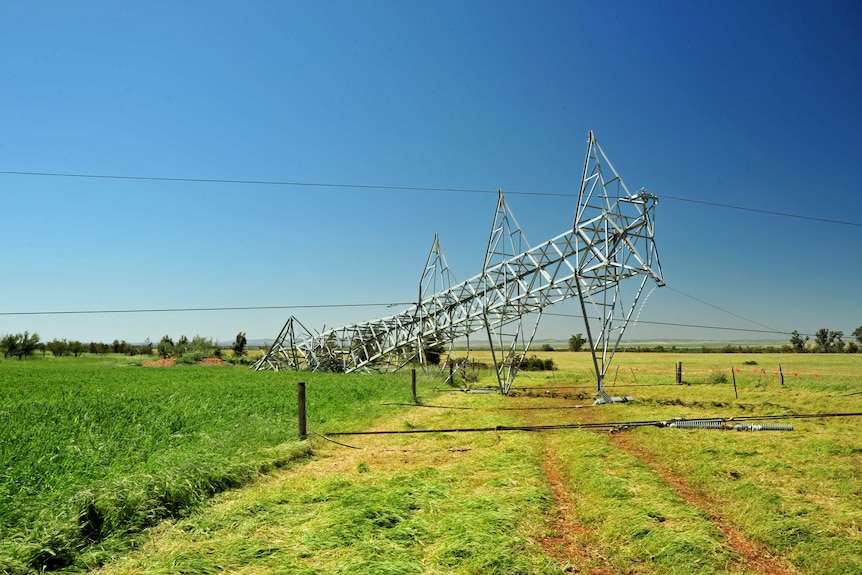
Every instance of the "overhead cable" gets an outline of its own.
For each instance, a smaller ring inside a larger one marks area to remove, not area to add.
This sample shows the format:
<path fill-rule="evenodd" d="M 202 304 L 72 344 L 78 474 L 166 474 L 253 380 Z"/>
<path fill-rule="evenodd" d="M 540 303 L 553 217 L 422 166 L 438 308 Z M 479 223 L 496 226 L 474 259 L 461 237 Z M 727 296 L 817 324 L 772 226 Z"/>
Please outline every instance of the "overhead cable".
<path fill-rule="evenodd" d="M 396 302 L 394 303 L 369 303 L 335 304 L 288 305 L 278 306 L 236 306 L 224 307 L 168 308 L 128 309 L 82 310 L 26 311 L 22 312 L 0 312 L 0 316 L 45 315 L 101 314 L 155 313 L 233 311 L 266 310 L 287 309 L 316 309 L 339 308 L 368 307 L 389 307 L 403 305 L 412 305 L 411 302 Z"/>
<path fill-rule="evenodd" d="M 242 306 L 207 307 L 155 308 L 70 310 L 5 311 L 0 311 L 0 316 L 35 316 L 58 315 L 78 315 L 161 313 L 207 312 L 243 311 L 306 309 L 324 309 L 370 307 L 391 307 L 415 305 L 415 302 L 383 302 L 379 303 L 313 304 L 303 305 Z M 693 324 L 640 320 L 639 323 L 677 327 L 684 327 L 754 333 L 763 333 L 779 335 L 788 335 L 792 333 L 772 329 L 768 330 L 762 330 Z M 544 315 L 561 317 L 582 318 L 582 315 L 551 312 L 545 312 Z M 799 333 L 803 336 L 812 336 L 816 334 Z"/>
<path fill-rule="evenodd" d="M 4 170 L 0 170 L 0 175 L 11 175 L 45 177 L 166 182 L 277 186 L 331 188 L 342 189 L 370 189 L 481 194 L 496 194 L 498 190 L 475 188 L 440 187 L 428 186 L 408 186 L 350 183 L 312 182 L 276 180 L 226 179 L 214 178 L 168 177 L 127 175 L 94 174 Z M 746 211 L 763 214 L 858 227 L 862 227 L 862 223 L 748 207 L 662 194 L 659 198 L 717 207 Z M 531 191 L 506 191 L 507 195 L 545 196 L 550 197 L 577 197 L 577 194 Z"/>

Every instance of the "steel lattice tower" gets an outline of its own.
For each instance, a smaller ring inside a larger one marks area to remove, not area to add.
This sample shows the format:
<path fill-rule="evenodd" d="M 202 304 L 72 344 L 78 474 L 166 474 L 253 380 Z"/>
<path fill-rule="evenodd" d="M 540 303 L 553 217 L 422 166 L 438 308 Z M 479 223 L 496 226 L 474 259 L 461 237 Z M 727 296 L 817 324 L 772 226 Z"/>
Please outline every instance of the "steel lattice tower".
<path fill-rule="evenodd" d="M 317 370 L 350 372 L 363 369 L 396 370 L 415 360 L 427 365 L 428 354 L 451 351 L 453 342 L 484 331 L 490 344 L 500 393 L 507 394 L 534 337 L 544 308 L 575 297 L 580 303 L 596 373 L 599 402 L 613 401 L 603 390 L 603 382 L 615 352 L 649 280 L 662 287 L 664 283 L 654 239 L 654 220 L 657 197 L 643 190 L 632 195 L 590 132 L 572 229 L 531 248 L 500 191 L 482 272 L 466 281 L 455 283 L 436 235 L 421 278 L 418 301 L 403 312 L 376 320 L 330 329 L 313 335 L 291 316 L 267 353 L 252 367 L 257 370 L 268 369 Z M 525 327 L 528 319 L 534 320 L 532 327 Z"/>

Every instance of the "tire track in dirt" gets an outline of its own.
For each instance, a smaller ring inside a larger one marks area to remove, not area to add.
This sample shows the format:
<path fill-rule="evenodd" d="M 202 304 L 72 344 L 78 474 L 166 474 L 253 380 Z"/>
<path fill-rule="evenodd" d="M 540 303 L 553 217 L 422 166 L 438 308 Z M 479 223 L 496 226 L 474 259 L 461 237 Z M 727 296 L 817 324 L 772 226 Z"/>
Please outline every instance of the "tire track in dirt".
<path fill-rule="evenodd" d="M 638 445 L 635 438 L 627 433 L 616 433 L 611 435 L 610 443 L 635 457 L 659 476 L 682 496 L 688 504 L 704 512 L 707 516 L 722 532 L 725 544 L 732 549 L 745 572 L 763 575 L 797 575 L 800 573 L 783 557 L 772 554 L 766 547 L 752 540 L 720 513 L 721 503 L 697 491 L 683 479 L 655 461 L 652 455 Z"/>
<path fill-rule="evenodd" d="M 562 564 L 572 568 L 567 571 L 587 575 L 611 575 L 617 572 L 612 569 L 601 566 L 609 561 L 600 548 L 588 544 L 591 534 L 591 530 L 574 519 L 576 505 L 571 493 L 567 487 L 562 469 L 564 465 L 558 453 L 559 439 L 553 435 L 542 435 L 542 471 L 551 489 L 553 500 L 553 511 L 549 519 L 553 522 L 550 531 L 554 534 L 539 539 L 538 542 L 546 554 Z M 525 411 L 520 413 L 520 419 L 526 424 L 535 424 L 546 423 L 537 411 Z"/>
<path fill-rule="evenodd" d="M 551 441 L 545 441 L 542 466 L 543 472 L 551 487 L 555 509 L 555 514 L 552 530 L 555 535 L 542 538 L 539 542 L 546 554 L 563 564 L 571 565 L 580 573 L 592 575 L 610 575 L 615 572 L 611 569 L 595 566 L 596 563 L 608 562 L 598 549 L 590 547 L 581 540 L 590 533 L 588 529 L 573 520 L 571 511 L 574 507 L 574 501 L 571 494 L 567 488 L 561 471 L 562 465 Z"/>

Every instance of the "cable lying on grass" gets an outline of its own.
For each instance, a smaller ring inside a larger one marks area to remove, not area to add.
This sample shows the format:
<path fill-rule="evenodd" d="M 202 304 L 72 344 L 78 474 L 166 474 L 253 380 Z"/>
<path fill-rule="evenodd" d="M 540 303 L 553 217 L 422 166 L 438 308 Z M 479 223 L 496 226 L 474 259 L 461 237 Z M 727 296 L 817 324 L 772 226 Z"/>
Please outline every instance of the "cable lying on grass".
<path fill-rule="evenodd" d="M 750 416 L 698 418 L 690 419 L 676 418 L 665 420 L 632 421 L 593 423 L 576 423 L 541 425 L 505 426 L 462 428 L 366 431 L 329 432 L 327 436 L 362 435 L 387 435 L 441 433 L 475 432 L 526 431 L 541 431 L 571 429 L 604 429 L 614 431 L 620 431 L 638 427 L 650 426 L 655 427 L 727 429 L 742 431 L 764 431 L 768 430 L 793 431 L 792 425 L 782 424 L 753 425 L 749 424 L 734 424 L 730 422 L 755 421 L 765 421 L 783 419 L 806 419 L 840 417 L 853 417 L 862 416 L 862 413 L 821 413 L 817 414 L 805 414 Z"/>

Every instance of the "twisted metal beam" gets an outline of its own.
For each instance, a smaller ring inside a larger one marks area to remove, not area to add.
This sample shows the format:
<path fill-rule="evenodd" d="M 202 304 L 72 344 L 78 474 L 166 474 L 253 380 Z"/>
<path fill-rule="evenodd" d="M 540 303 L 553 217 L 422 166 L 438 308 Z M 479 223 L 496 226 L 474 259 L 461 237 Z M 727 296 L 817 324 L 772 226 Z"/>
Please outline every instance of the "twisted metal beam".
<path fill-rule="evenodd" d="M 252 368 L 258 369 L 324 370 L 350 372 L 363 369 L 395 370 L 416 359 L 427 360 L 428 351 L 451 345 L 455 340 L 486 330 L 493 350 L 503 351 L 503 327 L 516 325 L 512 343 L 499 359 L 494 358 L 501 393 L 507 393 L 536 329 L 527 339 L 520 324 L 524 317 L 568 299 L 578 298 L 581 304 L 596 370 L 598 391 L 605 398 L 602 383 L 617 346 L 649 279 L 659 286 L 664 285 L 654 239 L 654 214 L 657 197 L 643 190 L 631 195 L 590 132 L 573 228 L 534 247 L 512 255 L 513 246 L 528 246 L 500 191 L 495 218 L 482 272 L 456 285 L 437 284 L 438 290 L 427 294 L 431 277 L 452 278 L 436 236 L 420 284 L 420 297 L 414 305 L 400 313 L 375 320 L 334 328 L 312 336 L 303 327 L 299 336 L 294 328 L 298 321 L 291 317 L 268 352 Z M 623 301 L 630 278 L 640 278 L 629 301 Z M 523 348 L 516 348 L 519 337 Z M 595 315 L 589 317 L 588 306 Z"/>

